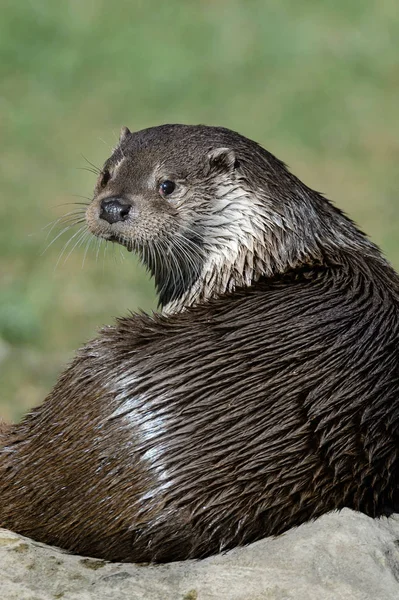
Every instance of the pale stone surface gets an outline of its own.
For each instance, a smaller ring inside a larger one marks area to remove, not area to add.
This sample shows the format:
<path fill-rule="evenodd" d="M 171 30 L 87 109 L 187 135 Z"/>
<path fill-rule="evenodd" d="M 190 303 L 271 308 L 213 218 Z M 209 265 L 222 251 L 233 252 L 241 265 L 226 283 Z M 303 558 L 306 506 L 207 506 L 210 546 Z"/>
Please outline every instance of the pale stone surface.
<path fill-rule="evenodd" d="M 158 566 L 141 566 L 130 564 L 115 564 L 69 555 L 57 549 L 42 545 L 0 529 L 0 600 L 258 600 L 399 600 L 399 514 L 388 519 L 374 520 L 345 508 L 341 513 L 331 513 L 312 523 L 306 524 L 275 539 L 267 539 L 237 550 L 201 561 L 189 561 Z"/>

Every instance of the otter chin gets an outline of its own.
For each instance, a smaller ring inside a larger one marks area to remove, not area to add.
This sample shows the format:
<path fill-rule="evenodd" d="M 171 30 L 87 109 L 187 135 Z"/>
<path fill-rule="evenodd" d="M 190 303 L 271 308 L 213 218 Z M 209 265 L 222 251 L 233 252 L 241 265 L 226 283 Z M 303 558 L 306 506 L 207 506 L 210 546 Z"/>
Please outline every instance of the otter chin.
<path fill-rule="evenodd" d="M 283 532 L 334 509 L 349 507 L 375 518 L 399 510 L 399 277 L 377 248 L 345 214 L 290 173 L 285 165 L 255 142 L 225 128 L 201 126 L 165 125 L 133 133 L 123 127 L 118 145 L 105 163 L 86 213 L 87 227 L 93 234 L 137 253 L 154 278 L 161 309 L 153 315 L 132 314 L 103 329 L 97 338 L 80 349 L 43 404 L 32 411 L 18 425 L 0 425 L 0 526 L 76 553 L 115 561 L 156 562 L 201 558 Z"/>

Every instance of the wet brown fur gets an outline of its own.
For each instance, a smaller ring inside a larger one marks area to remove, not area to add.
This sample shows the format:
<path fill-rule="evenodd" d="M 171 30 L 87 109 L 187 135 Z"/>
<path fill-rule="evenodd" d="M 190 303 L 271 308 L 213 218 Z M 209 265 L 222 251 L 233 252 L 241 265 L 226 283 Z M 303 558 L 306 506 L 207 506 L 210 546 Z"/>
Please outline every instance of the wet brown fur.
<path fill-rule="evenodd" d="M 284 531 L 336 508 L 350 507 L 374 517 L 399 510 L 399 379 L 398 356 L 399 318 L 399 278 L 375 246 L 338 210 L 287 172 L 282 164 L 255 144 L 226 130 L 206 128 L 176 130 L 171 127 L 137 134 L 123 133 L 121 147 L 126 156 L 132 143 L 147 148 L 159 141 L 160 151 L 174 135 L 194 136 L 186 142 L 193 155 L 223 146 L 233 148 L 241 185 L 264 198 L 269 216 L 260 251 L 233 265 L 252 270 L 252 282 L 246 286 L 232 274 L 227 291 L 220 280 L 207 299 L 182 309 L 175 304 L 171 314 L 131 315 L 102 330 L 100 336 L 80 350 L 45 402 L 9 432 L 0 457 L 0 525 L 28 536 L 82 554 L 119 561 L 166 561 L 205 556 Z M 231 156 L 220 168 L 233 177 Z M 192 298 L 184 287 L 172 302 Z M 112 190 L 96 191 L 104 196 L 117 194 L 117 180 Z"/>
<path fill-rule="evenodd" d="M 9 431 L 10 427 L 10 425 L 6 423 L 3 419 L 0 418 L 0 444 L 6 439 L 6 435 Z"/>

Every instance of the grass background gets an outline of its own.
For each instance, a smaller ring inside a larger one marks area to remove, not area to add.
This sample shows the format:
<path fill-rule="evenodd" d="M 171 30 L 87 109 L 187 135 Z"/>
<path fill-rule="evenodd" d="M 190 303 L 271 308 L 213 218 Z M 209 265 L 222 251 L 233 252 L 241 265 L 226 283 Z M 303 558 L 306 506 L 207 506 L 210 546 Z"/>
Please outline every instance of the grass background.
<path fill-rule="evenodd" d="M 285 161 L 307 184 L 325 193 L 347 212 L 381 245 L 388 258 L 399 268 L 398 201 L 399 120 L 399 14 L 397 0 L 210 0 L 162 1 L 42 0 L 16 2 L 0 0 L 0 382 L 0 416 L 17 420 L 28 408 L 42 401 L 60 371 L 77 347 L 94 335 L 97 328 L 130 309 L 155 307 L 153 286 L 130 253 L 122 262 L 118 252 L 98 255 L 91 248 L 82 270 L 83 247 L 75 249 L 66 261 L 58 259 L 68 234 L 61 235 L 43 255 L 47 231 L 43 227 L 72 208 L 60 204 L 79 201 L 73 194 L 90 196 L 96 176 L 80 168 L 88 166 L 82 156 L 101 166 L 115 144 L 121 124 L 133 130 L 165 122 L 221 124 L 254 138 Z"/>

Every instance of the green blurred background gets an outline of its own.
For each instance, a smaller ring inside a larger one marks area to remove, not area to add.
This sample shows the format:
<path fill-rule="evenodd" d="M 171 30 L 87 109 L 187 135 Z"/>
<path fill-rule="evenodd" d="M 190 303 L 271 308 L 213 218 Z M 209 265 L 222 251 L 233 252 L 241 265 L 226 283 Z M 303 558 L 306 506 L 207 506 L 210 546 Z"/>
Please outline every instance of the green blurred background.
<path fill-rule="evenodd" d="M 81 200 L 74 195 L 90 196 L 95 179 L 82 155 L 100 167 L 110 153 L 122 124 L 133 130 L 165 122 L 203 123 L 227 126 L 257 140 L 286 162 L 307 184 L 325 193 L 347 212 L 381 245 L 388 258 L 399 268 L 398 206 L 399 105 L 399 9 L 397 0 L 267 0 L 129 1 L 42 0 L 16 2 L 0 0 L 0 150 L 1 154 L 0 239 L 0 416 L 17 419 L 30 407 L 42 401 L 60 371 L 78 346 L 95 335 L 97 328 L 129 310 L 156 306 L 152 283 L 130 254 L 109 248 L 106 255 L 92 243 L 83 268 L 84 246 L 75 249 L 65 262 L 71 244 L 59 261 L 62 249 L 72 232 L 62 234 L 43 254 L 46 244 L 63 228 L 55 227 L 46 243 L 47 224 L 75 207 L 64 204 Z"/>

